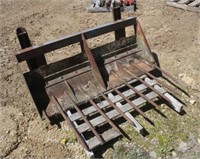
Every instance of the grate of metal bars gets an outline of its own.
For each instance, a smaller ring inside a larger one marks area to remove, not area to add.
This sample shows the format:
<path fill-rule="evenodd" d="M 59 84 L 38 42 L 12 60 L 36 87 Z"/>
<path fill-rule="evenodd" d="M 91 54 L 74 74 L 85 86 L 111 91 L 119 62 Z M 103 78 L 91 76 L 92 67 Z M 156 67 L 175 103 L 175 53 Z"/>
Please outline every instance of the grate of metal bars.
<path fill-rule="evenodd" d="M 77 105 L 74 100 L 70 96 L 70 94 L 65 94 L 66 98 L 73 104 L 74 108 L 69 110 L 65 110 L 64 104 L 59 101 L 55 95 L 51 97 L 52 101 L 62 116 L 73 130 L 76 136 L 85 149 L 92 150 L 97 147 L 104 144 L 109 141 L 122 135 L 123 135 L 121 128 L 117 125 L 115 121 L 119 118 L 123 118 L 133 126 L 138 133 L 144 133 L 144 128 L 137 120 L 132 114 L 135 112 L 140 115 L 144 117 L 149 123 L 153 123 L 151 119 L 142 111 L 141 107 L 148 103 L 156 109 L 160 106 L 155 102 L 160 99 L 164 101 L 176 111 L 179 113 L 182 111 L 183 104 L 173 97 L 170 93 L 174 93 L 179 94 L 176 90 L 159 79 L 152 74 L 144 70 L 143 68 L 136 64 L 132 64 L 143 72 L 143 75 L 137 76 L 128 70 L 125 70 L 133 76 L 133 80 L 126 81 L 119 76 L 115 71 L 110 72 L 117 78 L 122 81 L 123 85 L 116 87 L 112 86 L 112 84 L 108 83 L 110 90 L 105 92 L 98 91 L 99 95 L 97 98 L 93 99 L 90 98 L 87 102 L 81 105 Z M 153 65 L 152 67 L 161 71 L 169 77 L 177 81 L 177 80 L 166 72 L 158 67 Z M 83 92 L 81 93 L 86 93 L 80 84 L 79 89 Z M 92 83 L 88 83 L 91 87 L 95 87 Z M 67 86 L 68 87 L 67 81 L 64 81 Z"/>

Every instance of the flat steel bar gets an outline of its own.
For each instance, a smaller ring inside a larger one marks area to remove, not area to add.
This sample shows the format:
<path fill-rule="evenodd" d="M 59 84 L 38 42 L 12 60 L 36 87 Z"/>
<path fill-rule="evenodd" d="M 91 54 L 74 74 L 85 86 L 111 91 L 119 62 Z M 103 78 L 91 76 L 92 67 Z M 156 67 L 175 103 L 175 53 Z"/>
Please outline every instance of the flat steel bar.
<path fill-rule="evenodd" d="M 187 85 L 181 81 L 173 76 L 169 73 L 161 68 L 155 65 L 151 65 L 144 61 L 143 60 L 144 63 L 150 66 L 155 68 L 163 73 L 177 83 L 181 85 L 185 85 L 183 86 Z"/>
<path fill-rule="evenodd" d="M 134 77 L 139 81 L 149 88 L 156 93 L 161 97 L 167 101 L 167 102 L 171 103 L 171 100 L 170 100 L 157 90 L 147 83 L 140 78 L 136 76 L 138 75 L 136 75 L 132 72 L 128 71 L 130 70 L 124 69 L 124 71 L 125 71 L 131 75 L 133 75 L 133 77 Z"/>
<path fill-rule="evenodd" d="M 179 93 L 174 89 L 170 86 L 166 84 L 157 78 L 153 75 L 148 72 L 141 67 L 135 64 L 131 63 L 131 65 L 135 66 L 137 68 L 150 77 L 156 81 L 161 85 L 165 87 L 167 87 L 165 88 L 169 90 L 169 91 L 178 95 L 181 96 L 181 94 Z"/>
<path fill-rule="evenodd" d="M 22 62 L 22 61 L 31 59 L 38 56 L 55 50 L 81 41 L 81 34 L 84 34 L 86 38 L 87 39 L 91 38 L 104 34 L 108 33 L 117 29 L 119 29 L 127 27 L 136 24 L 136 17 L 131 17 L 124 20 L 119 20 L 102 25 L 98 26 L 98 27 L 86 30 L 86 31 L 75 33 L 71 35 L 62 37 L 58 39 L 46 42 L 42 44 L 34 46 L 24 49 L 20 51 L 16 54 L 16 59 L 17 57 L 18 62 Z"/>
<path fill-rule="evenodd" d="M 109 119 L 109 118 L 99 107 L 94 101 L 90 99 L 89 102 L 90 100 L 90 102 L 98 111 L 109 123 L 112 127 L 113 128 L 118 132 L 121 134 L 121 132 L 119 128 L 110 120 L 112 119 Z"/>
<path fill-rule="evenodd" d="M 145 113 L 141 110 L 127 98 L 118 90 L 112 86 L 112 85 L 108 83 L 108 86 L 111 88 L 123 98 L 126 102 L 130 104 L 131 107 L 132 105 L 133 109 L 134 109 L 141 115 L 145 118 L 148 119 L 148 117 L 144 114 Z"/>
<path fill-rule="evenodd" d="M 52 98 L 53 102 L 56 106 L 65 120 L 66 120 L 68 124 L 72 129 L 73 130 L 75 135 L 79 140 L 82 146 L 87 150 L 89 150 L 89 148 L 87 144 L 85 142 L 81 135 L 77 130 L 74 125 L 71 121 L 70 119 L 65 113 L 60 104 L 55 97 L 54 95 Z"/>

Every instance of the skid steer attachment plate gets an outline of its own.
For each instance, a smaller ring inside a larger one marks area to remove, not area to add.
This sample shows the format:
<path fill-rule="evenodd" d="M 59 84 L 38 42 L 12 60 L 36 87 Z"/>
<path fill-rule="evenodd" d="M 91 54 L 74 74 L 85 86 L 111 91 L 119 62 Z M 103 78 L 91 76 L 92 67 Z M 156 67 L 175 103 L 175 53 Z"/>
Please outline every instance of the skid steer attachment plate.
<path fill-rule="evenodd" d="M 124 134 L 116 123 L 116 119 L 123 118 L 133 126 L 138 133 L 143 133 L 144 129 L 136 119 L 132 112 L 135 112 L 144 117 L 144 119 L 151 123 L 153 122 L 145 115 L 145 112 L 140 108 L 147 103 L 157 108 L 156 100 L 160 100 L 164 101 L 172 108 L 180 114 L 183 104 L 173 96 L 180 93 L 175 88 L 167 84 L 157 77 L 155 73 L 159 72 L 160 77 L 166 76 L 177 82 L 179 81 L 158 66 L 150 49 L 141 27 L 136 17 L 131 17 L 124 20 L 117 20 L 101 26 L 81 32 L 66 36 L 59 39 L 35 46 L 31 46 L 26 30 L 23 28 L 18 28 L 17 33 L 22 49 L 16 56 L 18 62 L 27 61 L 30 71 L 25 73 L 24 76 L 29 89 L 38 111 L 42 118 L 44 118 L 53 123 L 57 118 L 66 120 L 68 124 L 74 132 L 77 138 L 84 148 L 90 151 L 101 145 L 102 145 L 115 138 Z M 47 65 L 44 54 L 48 53 L 57 49 L 79 42 L 82 52 L 76 55 Z M 99 47 L 90 49 L 87 40 L 111 32 L 115 32 L 115 40 L 112 42 Z M 127 37 L 125 30 L 126 27 L 131 27 L 134 31 L 134 35 Z"/>

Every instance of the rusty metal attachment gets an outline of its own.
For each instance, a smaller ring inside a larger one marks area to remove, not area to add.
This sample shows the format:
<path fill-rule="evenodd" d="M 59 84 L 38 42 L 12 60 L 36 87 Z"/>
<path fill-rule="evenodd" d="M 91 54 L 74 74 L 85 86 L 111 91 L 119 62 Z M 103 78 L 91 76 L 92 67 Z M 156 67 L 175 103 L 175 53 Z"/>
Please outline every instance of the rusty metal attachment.
<path fill-rule="evenodd" d="M 59 39 L 45 43 L 41 45 L 31 46 L 27 32 L 23 29 L 18 29 L 17 33 L 22 49 L 16 55 L 18 62 L 27 61 L 29 66 L 30 70 L 24 74 L 25 79 L 40 116 L 52 123 L 57 119 L 66 121 L 73 131 L 81 145 L 88 151 L 92 151 L 99 147 L 116 138 L 125 134 L 116 122 L 119 118 L 129 122 L 133 126 L 137 132 L 144 134 L 145 128 L 136 120 L 134 113 L 142 116 L 151 124 L 154 122 L 144 113 L 146 112 L 140 108 L 147 104 L 152 105 L 154 109 L 158 111 L 159 105 L 157 101 L 165 102 L 171 108 L 181 114 L 183 104 L 177 97 L 181 95 L 181 91 L 164 79 L 169 78 L 179 85 L 180 81 L 158 66 L 154 55 L 151 51 L 146 38 L 137 18 L 135 17 L 130 17 L 124 20 L 120 19 L 121 16 L 119 8 L 114 8 L 114 21 L 98 27 L 63 37 Z M 50 52 L 75 43 L 80 44 L 82 52 L 76 55 L 53 63 L 47 64 L 44 55 Z M 115 37 L 114 41 L 95 48 L 89 48 L 88 40 L 103 34 L 109 33 L 115 31 Z M 133 35 L 127 37 L 125 29 L 129 26 L 133 30 Z M 36 63 L 30 63 L 33 59 Z"/>

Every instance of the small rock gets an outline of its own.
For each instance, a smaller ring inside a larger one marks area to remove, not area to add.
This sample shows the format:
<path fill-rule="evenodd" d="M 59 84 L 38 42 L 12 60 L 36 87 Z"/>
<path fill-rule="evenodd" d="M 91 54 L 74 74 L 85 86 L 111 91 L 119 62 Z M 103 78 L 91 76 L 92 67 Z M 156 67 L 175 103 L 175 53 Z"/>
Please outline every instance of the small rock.
<path fill-rule="evenodd" d="M 174 151 L 172 151 L 172 157 L 177 157 L 177 153 Z"/>
<path fill-rule="evenodd" d="M 188 148 L 188 147 L 187 143 L 182 142 L 178 145 L 180 146 L 176 149 L 181 152 L 185 152 Z"/>
<path fill-rule="evenodd" d="M 157 155 L 155 151 L 153 151 L 149 153 L 150 156 L 155 159 L 157 158 Z"/>
<path fill-rule="evenodd" d="M 193 105 L 197 102 L 195 100 L 191 100 L 189 101 L 191 105 Z"/>
<path fill-rule="evenodd" d="M 6 134 L 9 134 L 10 132 L 10 130 L 6 131 Z"/>
<path fill-rule="evenodd" d="M 197 139 L 197 140 L 200 145 L 200 138 Z"/>
<path fill-rule="evenodd" d="M 10 59 L 6 59 L 5 62 L 8 63 L 10 62 Z"/>
<path fill-rule="evenodd" d="M 160 104 L 162 105 L 159 107 L 163 108 L 167 105 L 163 104 Z"/>
<path fill-rule="evenodd" d="M 21 112 L 17 113 L 18 116 L 23 116 L 25 115 Z"/>

